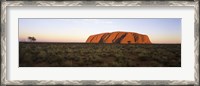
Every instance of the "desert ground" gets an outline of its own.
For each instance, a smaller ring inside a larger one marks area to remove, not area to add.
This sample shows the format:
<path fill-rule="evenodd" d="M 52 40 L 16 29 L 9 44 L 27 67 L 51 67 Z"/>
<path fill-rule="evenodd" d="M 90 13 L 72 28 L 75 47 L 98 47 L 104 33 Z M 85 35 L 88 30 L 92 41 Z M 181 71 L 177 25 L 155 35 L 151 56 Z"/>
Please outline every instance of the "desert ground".
<path fill-rule="evenodd" d="M 181 67 L 181 44 L 115 44 L 95 43 L 53 43 L 31 42 L 19 42 L 19 67 Z"/>

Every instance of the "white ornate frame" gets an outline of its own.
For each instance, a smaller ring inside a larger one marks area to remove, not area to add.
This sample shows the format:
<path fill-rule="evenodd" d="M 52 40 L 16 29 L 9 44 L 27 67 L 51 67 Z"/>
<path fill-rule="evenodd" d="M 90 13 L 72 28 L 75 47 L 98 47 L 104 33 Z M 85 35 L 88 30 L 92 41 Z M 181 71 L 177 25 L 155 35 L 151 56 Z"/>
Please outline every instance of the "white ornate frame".
<path fill-rule="evenodd" d="M 10 85 L 62 85 L 111 85 L 192 85 L 199 86 L 199 38 L 199 1 L 58 1 L 60 2 L 54 1 L 2 1 L 1 12 L 1 86 Z M 25 80 L 20 80 L 10 81 L 6 79 L 6 72 L 7 74 L 6 67 L 6 23 L 7 25 L 6 18 L 6 7 L 9 6 L 194 6 L 195 8 L 195 20 L 194 25 L 195 23 L 195 51 L 194 49 L 195 55 L 195 68 L 194 66 L 195 72 L 195 81 L 191 81 L 163 80 L 144 80 L 146 81 L 140 80 L 123 80 L 119 81 L 109 80 L 60 80 L 62 81 L 55 80 L 57 81 L 51 80 Z"/>

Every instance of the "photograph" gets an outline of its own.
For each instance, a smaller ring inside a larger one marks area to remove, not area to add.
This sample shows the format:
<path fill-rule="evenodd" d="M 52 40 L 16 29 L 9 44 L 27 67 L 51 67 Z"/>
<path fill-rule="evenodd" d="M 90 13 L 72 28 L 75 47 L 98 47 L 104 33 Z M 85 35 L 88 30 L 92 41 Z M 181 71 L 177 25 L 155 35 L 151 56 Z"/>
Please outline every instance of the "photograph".
<path fill-rule="evenodd" d="M 19 33 L 18 37 L 19 43 L 19 67 L 181 67 L 181 18 L 18 18 L 18 29 Z"/>

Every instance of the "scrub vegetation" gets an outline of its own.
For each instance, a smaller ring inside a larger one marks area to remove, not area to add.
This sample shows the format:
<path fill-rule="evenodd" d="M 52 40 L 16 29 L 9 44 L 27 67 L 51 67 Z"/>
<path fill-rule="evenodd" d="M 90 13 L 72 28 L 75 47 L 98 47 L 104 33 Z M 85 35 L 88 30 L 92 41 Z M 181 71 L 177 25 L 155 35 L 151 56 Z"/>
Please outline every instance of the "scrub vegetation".
<path fill-rule="evenodd" d="M 51 43 L 31 42 L 19 42 L 19 66 L 22 67 L 181 67 L 181 44 L 116 44 L 86 43 Z"/>

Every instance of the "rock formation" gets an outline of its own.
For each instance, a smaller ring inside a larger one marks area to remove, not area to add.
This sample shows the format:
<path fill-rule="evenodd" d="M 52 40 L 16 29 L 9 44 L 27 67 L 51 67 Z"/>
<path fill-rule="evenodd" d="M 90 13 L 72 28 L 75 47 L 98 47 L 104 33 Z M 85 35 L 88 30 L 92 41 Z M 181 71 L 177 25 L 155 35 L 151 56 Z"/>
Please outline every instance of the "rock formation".
<path fill-rule="evenodd" d="M 86 42 L 87 43 L 113 43 L 128 44 L 151 44 L 151 42 L 148 36 L 146 35 L 141 34 L 132 32 L 121 32 L 117 31 L 119 32 L 106 33 L 102 33 L 94 35 L 89 36 L 89 37 Z"/>

